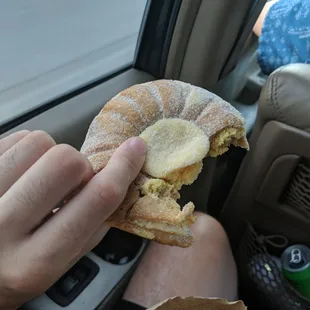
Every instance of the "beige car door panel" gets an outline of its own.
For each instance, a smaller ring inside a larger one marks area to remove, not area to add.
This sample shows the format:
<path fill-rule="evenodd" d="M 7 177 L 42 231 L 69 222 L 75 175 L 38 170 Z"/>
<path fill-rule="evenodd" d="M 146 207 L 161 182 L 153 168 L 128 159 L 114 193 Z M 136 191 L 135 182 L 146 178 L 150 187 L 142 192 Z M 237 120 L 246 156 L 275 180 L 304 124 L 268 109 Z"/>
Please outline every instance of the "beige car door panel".
<path fill-rule="evenodd" d="M 55 139 L 57 143 L 67 143 L 79 149 L 84 140 L 88 128 L 91 121 L 99 112 L 104 105 L 108 101 L 119 92 L 126 88 L 135 84 L 141 83 L 152 80 L 152 76 L 144 72 L 134 69 L 130 69 L 101 84 L 70 99 L 35 116 L 6 132 L 3 136 L 8 135 L 16 131 L 24 129 L 33 130 L 43 130 L 50 134 Z"/>

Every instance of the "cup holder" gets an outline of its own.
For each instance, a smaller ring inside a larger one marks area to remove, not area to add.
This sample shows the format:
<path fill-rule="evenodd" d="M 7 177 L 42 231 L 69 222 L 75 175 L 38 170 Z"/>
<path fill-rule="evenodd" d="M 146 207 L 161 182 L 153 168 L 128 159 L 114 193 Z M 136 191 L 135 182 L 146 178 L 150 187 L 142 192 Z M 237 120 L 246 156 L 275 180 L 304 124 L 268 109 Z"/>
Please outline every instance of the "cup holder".
<path fill-rule="evenodd" d="M 124 265 L 132 261 L 136 257 L 140 250 L 143 245 L 143 239 L 135 235 L 113 228 L 112 227 L 102 240 L 93 250 L 94 253 L 105 261 L 115 265 Z"/>

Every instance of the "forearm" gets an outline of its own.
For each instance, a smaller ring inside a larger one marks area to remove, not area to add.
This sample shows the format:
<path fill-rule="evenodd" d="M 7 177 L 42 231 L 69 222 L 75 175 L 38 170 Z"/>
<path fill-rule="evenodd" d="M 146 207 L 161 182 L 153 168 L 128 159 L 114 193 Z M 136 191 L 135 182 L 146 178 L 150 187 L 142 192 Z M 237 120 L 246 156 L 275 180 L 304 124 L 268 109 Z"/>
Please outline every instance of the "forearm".
<path fill-rule="evenodd" d="M 273 0 L 268 2 L 267 2 L 264 7 L 261 13 L 254 26 L 253 31 L 258 37 L 261 35 L 263 25 L 266 17 L 272 5 L 274 5 L 278 0 Z"/>

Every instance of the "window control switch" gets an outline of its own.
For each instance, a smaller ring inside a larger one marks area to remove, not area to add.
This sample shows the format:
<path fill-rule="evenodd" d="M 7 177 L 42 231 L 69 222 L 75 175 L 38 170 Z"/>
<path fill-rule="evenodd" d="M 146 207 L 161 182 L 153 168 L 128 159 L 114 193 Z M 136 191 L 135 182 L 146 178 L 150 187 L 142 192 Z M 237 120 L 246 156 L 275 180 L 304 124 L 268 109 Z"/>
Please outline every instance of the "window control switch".
<path fill-rule="evenodd" d="M 99 272 L 99 266 L 89 258 L 84 257 L 78 262 L 64 275 L 46 292 L 46 295 L 58 305 L 64 307 L 68 306 L 73 300 L 77 298 L 79 294 L 83 291 Z"/>
<path fill-rule="evenodd" d="M 75 286 L 78 285 L 79 281 L 78 279 L 70 275 L 69 275 L 63 279 L 59 284 L 61 292 L 66 296 L 70 293 Z"/>

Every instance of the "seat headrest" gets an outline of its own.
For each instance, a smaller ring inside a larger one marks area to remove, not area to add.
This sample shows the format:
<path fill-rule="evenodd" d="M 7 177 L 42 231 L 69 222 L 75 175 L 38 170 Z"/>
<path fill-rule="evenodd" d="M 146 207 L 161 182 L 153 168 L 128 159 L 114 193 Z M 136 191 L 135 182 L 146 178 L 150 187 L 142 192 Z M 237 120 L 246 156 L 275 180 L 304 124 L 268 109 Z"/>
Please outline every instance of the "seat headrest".
<path fill-rule="evenodd" d="M 276 120 L 281 122 L 306 131 L 310 131 L 310 64 L 292 64 L 280 68 L 272 73 L 269 77 L 260 95 L 258 116 L 260 123 L 265 123 L 271 120 Z"/>

